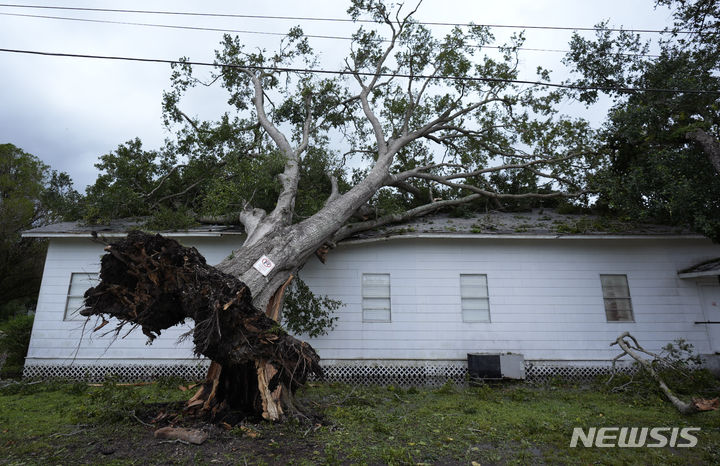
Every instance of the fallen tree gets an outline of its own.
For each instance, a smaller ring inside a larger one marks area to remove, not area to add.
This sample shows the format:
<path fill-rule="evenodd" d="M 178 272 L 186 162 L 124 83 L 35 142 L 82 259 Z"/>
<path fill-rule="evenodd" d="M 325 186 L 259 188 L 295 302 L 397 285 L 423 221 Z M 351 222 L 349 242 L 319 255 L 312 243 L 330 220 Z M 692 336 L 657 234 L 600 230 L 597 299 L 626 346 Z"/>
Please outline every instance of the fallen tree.
<path fill-rule="evenodd" d="M 690 402 L 686 402 L 677 397 L 658 373 L 655 369 L 654 364 L 668 363 L 662 356 L 646 350 L 638 343 L 637 339 L 628 332 L 623 332 L 610 346 L 618 345 L 622 349 L 622 353 L 617 356 L 613 359 L 613 369 L 618 360 L 627 355 L 633 358 L 650 376 L 658 385 L 660 389 L 677 410 L 682 414 L 691 414 L 703 411 L 714 410 L 718 408 L 719 399 L 717 398 L 710 400 L 698 398 L 693 398 Z M 651 361 L 644 356 L 651 356 Z"/>
<path fill-rule="evenodd" d="M 253 305 L 250 290 L 242 281 L 209 265 L 196 249 L 183 247 L 175 240 L 135 231 L 123 239 L 106 247 L 107 254 L 101 260 L 100 285 L 86 290 L 84 316 L 100 316 L 105 326 L 110 316 L 120 321 L 114 331 L 118 336 L 128 324 L 138 328 L 153 341 L 164 330 L 191 318 L 195 322 L 192 337 L 196 354 L 205 356 L 213 361 L 205 384 L 188 403 L 188 409 L 215 418 L 229 408 L 259 415 L 270 420 L 278 420 L 287 415 L 303 415 L 293 398 L 296 389 L 304 383 L 310 374 L 322 377 L 318 356 L 311 346 L 287 334 L 277 322 Z"/>
<path fill-rule="evenodd" d="M 199 222 L 241 223 L 247 235 L 244 244 L 216 266 L 217 276 L 205 265 L 195 267 L 209 278 L 218 278 L 211 286 L 188 274 L 179 258 L 178 270 L 159 277 L 153 266 L 137 269 L 149 274 L 137 296 L 108 287 L 108 303 L 89 303 L 89 314 L 117 313 L 122 322 L 135 322 L 151 335 L 184 318 L 195 318 L 197 351 L 213 359 L 205 389 L 193 400 L 207 409 L 214 399 L 240 398 L 240 405 L 256 404 L 259 389 L 265 418 L 279 419 L 292 404 L 292 384 L 303 377 L 293 372 L 300 363 L 318 371 L 315 355 L 277 328 L 285 288 L 307 261 L 317 256 L 322 262 L 338 242 L 369 230 L 436 212 L 466 205 L 485 210 L 509 204 L 550 202 L 587 195 L 591 172 L 598 163 L 588 122 L 559 115 L 554 107 L 563 95 L 541 83 L 549 79 L 549 72 L 539 69 L 538 85 L 519 80 L 521 35 L 510 40 L 495 59 L 478 52 L 494 40 L 485 26 L 457 27 L 439 39 L 413 18 L 415 10 L 377 0 L 351 0 L 348 14 L 360 25 L 342 69 L 328 72 L 308 67 L 319 59 L 298 27 L 292 29 L 275 54 L 246 50 L 238 37 L 225 36 L 208 79 L 183 58 L 173 65 L 172 89 L 164 94 L 164 123 L 177 129 L 175 139 L 160 153 L 141 151 L 139 141 L 102 157 L 99 167 L 105 172 L 88 191 L 89 218 L 99 215 L 115 217 L 153 214 L 171 222 L 159 228 L 178 228 L 174 222 L 186 215 Z M 230 110 L 215 121 L 204 121 L 185 112 L 179 103 L 190 89 L 219 83 L 229 94 Z M 121 264 L 143 264 L 153 258 L 149 248 L 138 247 L 131 261 L 112 246 L 109 251 Z M 158 314 L 136 315 L 139 296 L 151 295 Z M 250 295 L 254 306 L 272 319 L 234 321 L 249 312 Z M 259 354 L 254 343 L 236 348 L 250 334 L 273 353 Z M 184 278 L 170 293 L 154 295 L 152 288 L 171 286 L 177 272 Z M 233 319 L 218 309 L 245 303 Z M 270 264 L 262 273 L 253 266 L 258 260 Z M 133 306 L 129 312 L 120 310 L 124 298 Z M 169 300 L 184 301 L 188 307 L 180 309 Z M 284 388 L 275 395 L 278 376 Z"/>

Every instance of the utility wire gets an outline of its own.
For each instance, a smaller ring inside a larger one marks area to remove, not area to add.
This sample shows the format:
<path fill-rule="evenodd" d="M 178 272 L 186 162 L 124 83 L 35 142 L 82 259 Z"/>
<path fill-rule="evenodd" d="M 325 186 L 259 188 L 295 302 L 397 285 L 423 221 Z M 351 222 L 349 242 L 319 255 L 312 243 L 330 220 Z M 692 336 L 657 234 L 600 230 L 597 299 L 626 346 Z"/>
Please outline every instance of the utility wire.
<path fill-rule="evenodd" d="M 221 32 L 241 34 L 266 35 L 273 36 L 287 36 L 287 33 L 218 28 L 163 24 L 107 20 L 57 16 L 14 13 L 0 12 L 0 16 L 22 17 L 29 18 L 62 20 L 91 23 L 98 23 L 162 28 L 171 29 L 200 31 Z M 341 40 L 352 41 L 352 37 L 343 36 L 302 34 L 309 38 Z M 520 47 L 517 50 L 537 52 L 569 53 L 569 50 Z M 612 53 L 612 55 L 633 56 L 641 56 L 651 58 L 655 58 L 659 57 L 658 55 L 646 54 Z M 482 45 L 483 46 L 472 46 L 473 48 L 502 49 L 500 46 Z M 389 43 L 389 39 L 381 39 L 382 42 Z"/>
<path fill-rule="evenodd" d="M 306 68 L 261 66 L 255 65 L 242 65 L 183 60 L 160 59 L 122 56 L 111 56 L 53 52 L 0 48 L 0 52 L 45 56 L 96 59 L 138 62 L 148 63 L 181 64 L 222 68 L 246 69 L 266 71 L 334 75 L 376 76 L 376 73 L 357 71 L 342 71 Z M 642 88 L 599 86 L 585 86 L 570 84 L 524 80 L 482 77 L 464 76 L 430 75 L 421 75 L 398 73 L 378 73 L 380 77 L 464 81 L 495 83 L 522 84 L 559 88 L 583 90 L 594 90 L 627 93 L 651 92 L 664 93 L 716 94 L 720 95 L 720 90 L 679 89 L 665 88 Z"/>
<path fill-rule="evenodd" d="M 262 19 L 304 21 L 337 22 L 376 23 L 376 21 L 359 19 L 355 20 L 348 18 L 339 18 L 292 16 L 252 15 L 244 14 L 185 12 L 162 10 L 145 10 L 78 7 L 13 4 L 0 3 L 0 7 L 35 9 L 60 10 L 95 12 L 109 12 L 114 13 L 164 15 L 206 17 L 231 18 Z M 529 29 L 560 30 L 567 31 L 596 31 L 595 27 L 577 27 L 555 26 L 488 24 L 456 23 L 451 22 L 417 21 L 422 25 L 467 27 L 474 26 L 482 26 L 492 28 Z M 618 32 L 622 31 L 634 33 L 653 33 L 664 34 L 672 32 L 668 30 L 607 28 L 609 31 Z M 677 33 L 692 33 L 696 31 L 677 31 Z"/>

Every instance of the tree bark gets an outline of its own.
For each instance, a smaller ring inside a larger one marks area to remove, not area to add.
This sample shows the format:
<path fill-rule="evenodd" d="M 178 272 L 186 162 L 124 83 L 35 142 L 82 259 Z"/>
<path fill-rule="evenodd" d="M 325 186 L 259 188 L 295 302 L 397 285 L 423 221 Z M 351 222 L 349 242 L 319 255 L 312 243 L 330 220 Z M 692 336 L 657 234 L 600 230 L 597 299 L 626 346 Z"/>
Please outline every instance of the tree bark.
<path fill-rule="evenodd" d="M 712 135 L 701 129 L 697 129 L 686 134 L 686 138 L 698 144 L 706 155 L 718 174 L 720 174 L 720 142 L 714 137 Z"/>
<path fill-rule="evenodd" d="M 260 416 L 269 420 L 280 420 L 289 415 L 305 415 L 294 400 L 294 392 L 312 374 L 322 377 L 318 356 L 311 346 L 290 336 L 272 319 L 253 305 L 250 291 L 245 283 L 207 264 L 195 248 L 184 248 L 175 241 L 158 235 L 153 236 L 132 231 L 126 238 L 106 247 L 107 253 L 101 261 L 101 283 L 85 292 L 85 307 L 80 314 L 116 317 L 120 322 L 115 330 L 118 335 L 126 324 L 137 326 L 152 340 L 165 329 L 191 318 L 196 322 L 192 334 L 196 354 L 208 357 L 212 362 L 205 382 L 188 404 L 188 410 L 218 420 L 230 409 Z M 285 287 L 281 287 L 275 301 L 266 311 L 277 312 Z"/>

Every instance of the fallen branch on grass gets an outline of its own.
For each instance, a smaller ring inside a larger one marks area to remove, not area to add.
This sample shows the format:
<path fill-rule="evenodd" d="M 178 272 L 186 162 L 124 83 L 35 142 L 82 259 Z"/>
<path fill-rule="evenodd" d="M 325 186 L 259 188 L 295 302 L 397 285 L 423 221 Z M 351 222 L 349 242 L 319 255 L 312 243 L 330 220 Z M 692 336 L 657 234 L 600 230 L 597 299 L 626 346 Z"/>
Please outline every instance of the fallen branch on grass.
<path fill-rule="evenodd" d="M 710 400 L 705 399 L 693 398 L 690 403 L 683 401 L 676 396 L 654 369 L 651 361 L 644 357 L 643 354 L 650 356 L 655 360 L 660 361 L 665 360 L 660 355 L 645 350 L 629 332 L 623 332 L 610 346 L 617 345 L 624 351 L 613 359 L 613 369 L 615 369 L 615 363 L 624 356 L 628 355 L 641 364 L 658 384 L 664 394 L 680 413 L 685 414 L 690 414 L 702 411 L 714 410 L 718 408 L 720 400 L 717 398 Z"/>
<path fill-rule="evenodd" d="M 165 427 L 159 429 L 154 432 L 154 437 L 160 439 L 167 439 L 173 441 L 177 441 L 185 444 L 190 443 L 197 445 L 202 444 L 208 437 L 207 433 L 199 430 L 173 427 Z"/>

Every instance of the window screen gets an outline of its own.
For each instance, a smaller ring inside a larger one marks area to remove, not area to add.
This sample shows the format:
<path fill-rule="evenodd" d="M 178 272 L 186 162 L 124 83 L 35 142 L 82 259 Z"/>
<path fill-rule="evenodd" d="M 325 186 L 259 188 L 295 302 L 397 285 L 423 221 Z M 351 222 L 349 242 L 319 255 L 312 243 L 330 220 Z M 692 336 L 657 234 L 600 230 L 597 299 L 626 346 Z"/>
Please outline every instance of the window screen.
<path fill-rule="evenodd" d="M 78 311 L 83 308 L 83 295 L 88 288 L 98 285 L 99 273 L 72 273 L 68 292 L 64 317 L 64 320 L 80 320 L 85 318 L 78 314 Z"/>
<path fill-rule="evenodd" d="M 462 317 L 464 322 L 490 322 L 489 300 L 487 281 L 487 275 L 483 274 L 460 274 L 460 281 L 461 301 Z"/>
<path fill-rule="evenodd" d="M 600 275 L 607 321 L 634 321 L 631 301 L 628 283 L 626 275 Z"/>
<path fill-rule="evenodd" d="M 390 274 L 362 274 L 362 297 L 363 321 L 368 322 L 391 322 L 390 279 Z"/>

